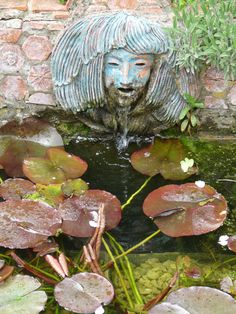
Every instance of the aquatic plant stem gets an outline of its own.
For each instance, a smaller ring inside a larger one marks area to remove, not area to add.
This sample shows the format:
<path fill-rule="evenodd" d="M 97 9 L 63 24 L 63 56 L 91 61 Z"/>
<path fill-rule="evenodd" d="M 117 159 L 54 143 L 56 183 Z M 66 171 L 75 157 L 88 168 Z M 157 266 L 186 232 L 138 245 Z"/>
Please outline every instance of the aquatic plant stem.
<path fill-rule="evenodd" d="M 142 304 L 144 303 L 136 285 L 136 283 L 133 275 L 133 271 L 131 265 L 127 256 L 124 256 L 124 263 L 122 259 L 119 261 L 124 272 L 128 280 L 134 295 L 135 301 L 138 304 Z M 123 254 L 124 250 L 123 247 L 119 244 L 113 236 L 108 233 L 107 234 L 108 238 L 109 236 L 110 243 L 114 250 L 117 256 L 120 250 Z"/>
<path fill-rule="evenodd" d="M 144 244 L 149 241 L 154 237 L 160 233 L 161 232 L 159 229 L 153 233 L 149 236 L 140 242 L 129 249 L 125 251 L 119 255 L 115 256 L 114 259 L 117 260 L 120 258 L 125 256 L 133 251 Z M 111 262 L 106 263 L 103 267 L 104 270 L 110 267 L 110 264 L 114 261 L 109 261 Z"/>
<path fill-rule="evenodd" d="M 26 270 L 30 272 L 36 276 L 40 278 L 49 284 L 53 285 L 57 284 L 59 280 L 57 278 L 50 274 L 40 269 L 37 269 L 31 265 L 30 265 L 23 260 L 13 252 L 10 253 L 10 254 L 13 259 L 21 266 L 25 268 Z M 52 277 L 56 279 L 47 278 L 49 277 Z M 47 277 L 45 276 L 49 276 Z"/>
<path fill-rule="evenodd" d="M 120 281 L 122 287 L 125 294 L 130 307 L 133 308 L 134 306 L 134 305 L 130 297 L 126 287 L 125 282 L 123 277 L 115 260 L 115 258 L 112 253 L 109 247 L 104 238 L 102 238 L 102 242 L 108 254 L 113 262 L 115 270 L 116 271 Z"/>
<path fill-rule="evenodd" d="M 121 206 L 122 210 L 131 203 L 134 198 L 142 191 L 153 177 L 154 176 L 149 176 L 151 177 L 148 177 L 142 185 L 136 192 L 132 194 L 126 202 L 127 203 L 125 203 Z"/>

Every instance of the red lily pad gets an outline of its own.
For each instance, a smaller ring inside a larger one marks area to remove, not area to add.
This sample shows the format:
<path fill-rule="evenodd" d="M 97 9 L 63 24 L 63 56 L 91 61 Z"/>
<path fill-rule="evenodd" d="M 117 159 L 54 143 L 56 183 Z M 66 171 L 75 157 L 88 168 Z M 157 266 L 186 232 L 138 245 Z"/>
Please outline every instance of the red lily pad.
<path fill-rule="evenodd" d="M 33 118 L 29 118 L 24 120 L 20 123 L 16 121 L 10 122 L 0 128 L 0 163 L 3 168 L 8 176 L 15 177 L 21 177 L 24 175 L 22 171 L 22 163 L 25 158 L 32 157 L 44 157 L 46 153 L 47 147 L 63 147 L 63 142 L 61 137 L 54 127 L 53 127 L 48 123 L 44 121 L 37 119 Z"/>
<path fill-rule="evenodd" d="M 146 215 L 153 218 L 155 223 L 160 229 L 164 233 L 170 236 L 175 237 L 204 234 L 219 228 L 223 223 L 227 215 L 227 203 L 223 196 L 210 186 L 206 185 L 202 188 L 193 183 L 187 183 L 182 185 L 169 185 L 156 189 L 147 196 L 143 204 L 143 210 Z"/>
<path fill-rule="evenodd" d="M 78 197 L 75 196 L 66 200 L 60 204 L 59 209 L 60 214 L 63 220 L 62 228 L 63 232 L 69 235 L 77 237 L 89 237 L 93 235 L 95 229 L 91 226 L 94 225 L 95 226 L 97 221 L 99 208 L 104 204 L 104 208 L 106 231 L 116 227 L 119 223 L 121 218 L 121 205 L 119 200 L 115 196 L 108 192 L 100 190 L 88 190 L 82 195 Z"/>
<path fill-rule="evenodd" d="M 61 218 L 57 210 L 45 203 L 28 200 L 8 200 L 0 203 L 0 246 L 11 248 L 26 248 L 33 247 L 44 241 L 50 236 L 55 235 L 61 224 Z"/>
<path fill-rule="evenodd" d="M 47 151 L 47 158 L 38 158 L 34 157 L 25 159 L 23 163 L 23 171 L 26 177 L 27 177 L 32 181 L 36 183 L 45 184 L 56 184 L 61 183 L 68 179 L 75 178 L 82 176 L 87 169 L 87 163 L 77 156 L 68 153 L 61 149 L 57 148 L 49 148 Z"/>
<path fill-rule="evenodd" d="M 0 197 L 1 197 L 6 200 L 9 199 L 21 199 L 28 194 L 34 193 L 35 191 L 35 186 L 31 181 L 19 178 L 14 178 L 16 179 L 8 179 L 3 182 L 0 186 Z"/>
<path fill-rule="evenodd" d="M 236 235 L 232 236 L 230 236 L 228 240 L 227 245 L 229 249 L 230 250 L 236 253 Z"/>
<path fill-rule="evenodd" d="M 14 271 L 14 267 L 9 265 L 6 265 L 2 268 L 0 268 L 0 282 L 4 281 L 5 280 L 12 275 L 13 271 Z"/>
<path fill-rule="evenodd" d="M 70 278 L 66 278 L 56 285 L 54 292 L 55 298 L 59 305 L 65 308 L 70 311 L 77 313 L 93 313 L 103 304 L 109 304 L 112 300 L 114 296 L 114 290 L 112 284 L 104 277 L 94 273 L 88 273 L 84 272 L 75 275 Z"/>
<path fill-rule="evenodd" d="M 193 174 L 197 173 L 197 168 L 194 166 L 189 167 L 185 173 L 182 169 L 180 162 L 184 160 L 188 156 L 183 145 L 179 140 L 175 139 L 170 139 L 166 140 L 162 139 L 156 139 L 155 142 L 147 147 L 135 152 L 131 156 L 131 163 L 135 170 L 141 173 L 149 176 L 153 176 L 159 173 L 166 179 L 175 180 L 182 180 L 187 178 Z"/>

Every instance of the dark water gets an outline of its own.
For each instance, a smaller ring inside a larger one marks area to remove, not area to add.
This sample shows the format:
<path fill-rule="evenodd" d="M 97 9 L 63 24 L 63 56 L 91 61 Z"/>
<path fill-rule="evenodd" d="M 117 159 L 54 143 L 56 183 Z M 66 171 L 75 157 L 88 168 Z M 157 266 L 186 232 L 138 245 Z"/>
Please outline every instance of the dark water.
<path fill-rule="evenodd" d="M 229 217 L 226 225 L 216 231 L 206 235 L 194 237 L 171 238 L 162 234 L 156 237 L 139 249 L 139 252 L 165 252 L 169 251 L 200 252 L 210 252 L 215 251 L 222 253 L 222 248 L 217 243 L 219 236 L 223 234 L 236 233 L 236 220 L 234 217 L 236 209 L 236 183 L 229 181 L 220 181 L 226 179 L 236 180 L 236 142 L 228 141 L 203 141 L 186 138 L 180 139 L 190 151 L 190 155 L 198 165 L 199 171 L 198 175 L 193 176 L 184 181 L 169 181 L 165 180 L 159 175 L 155 176 L 130 205 L 124 209 L 122 221 L 118 227 L 112 231 L 115 236 L 118 240 L 126 249 L 142 240 L 156 230 L 156 225 L 147 217 L 142 212 L 142 204 L 145 198 L 150 192 L 159 187 L 167 184 L 193 182 L 196 180 L 203 180 L 225 196 L 228 202 L 229 208 Z M 130 155 L 136 150 L 146 146 L 153 140 L 145 138 L 138 143 L 131 143 L 128 148 L 122 151 L 118 151 L 116 141 L 113 139 L 100 141 L 90 140 L 79 140 L 70 144 L 66 149 L 68 151 L 79 156 L 88 162 L 89 168 L 83 178 L 89 183 L 91 189 L 100 189 L 108 191 L 117 196 L 122 204 L 143 184 L 147 177 L 139 173 L 133 169 L 130 163 Z M 74 240 L 72 246 L 77 246 L 80 240 Z"/>

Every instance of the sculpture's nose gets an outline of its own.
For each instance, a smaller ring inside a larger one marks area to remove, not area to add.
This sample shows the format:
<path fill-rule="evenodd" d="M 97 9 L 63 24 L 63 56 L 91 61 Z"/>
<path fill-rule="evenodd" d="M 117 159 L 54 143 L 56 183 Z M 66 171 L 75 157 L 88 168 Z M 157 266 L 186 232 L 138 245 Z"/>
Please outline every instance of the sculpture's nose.
<path fill-rule="evenodd" d="M 128 62 L 124 64 L 121 69 L 120 84 L 123 87 L 130 87 L 131 84 L 132 86 L 132 82 L 133 80 L 131 72 L 132 72 L 130 68 L 130 64 Z"/>

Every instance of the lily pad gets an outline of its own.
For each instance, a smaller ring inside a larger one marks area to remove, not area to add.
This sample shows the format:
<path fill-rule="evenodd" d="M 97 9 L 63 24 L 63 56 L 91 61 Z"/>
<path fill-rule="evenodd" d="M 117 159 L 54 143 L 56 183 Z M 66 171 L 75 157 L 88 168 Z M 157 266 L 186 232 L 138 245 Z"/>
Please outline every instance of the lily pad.
<path fill-rule="evenodd" d="M 188 288 L 183 288 L 176 291 L 170 293 L 166 300 L 168 302 L 172 304 L 178 305 L 191 314 L 199 313 L 204 314 L 220 314 L 224 313 L 231 314 L 236 314 L 236 302 L 233 297 L 226 293 L 214 288 L 199 286 L 193 286 Z"/>
<path fill-rule="evenodd" d="M 48 123 L 38 119 L 33 118 L 29 118 L 24 120 L 20 123 L 16 121 L 10 122 L 0 128 L 0 163 L 4 169 L 8 176 L 15 177 L 23 177 L 22 167 L 22 163 L 25 158 L 30 157 L 44 157 L 46 153 L 47 147 L 63 147 L 63 142 L 61 137 L 54 127 L 53 127 Z"/>
<path fill-rule="evenodd" d="M 228 240 L 227 245 L 229 249 L 230 250 L 236 253 L 236 235 L 232 236 L 230 236 Z"/>
<path fill-rule="evenodd" d="M 87 183 L 81 179 L 80 178 L 78 179 L 68 180 L 62 184 L 61 188 L 63 193 L 66 197 L 75 196 L 79 196 L 85 192 L 89 188 Z"/>
<path fill-rule="evenodd" d="M 223 196 L 210 186 L 206 185 L 202 188 L 194 183 L 188 183 L 181 185 L 166 185 L 155 190 L 148 195 L 144 201 L 143 206 L 143 210 L 146 215 L 153 218 L 155 223 L 160 229 L 164 233 L 170 236 L 175 237 L 204 234 L 219 228 L 223 223 L 227 215 L 227 203 Z"/>
<path fill-rule="evenodd" d="M 35 191 L 35 186 L 31 181 L 19 178 L 14 178 L 16 179 L 9 179 L 5 180 L 1 185 L 0 183 L 0 197 L 1 197 L 6 200 L 9 199 L 21 199 L 28 194 L 34 193 Z"/>
<path fill-rule="evenodd" d="M 188 167 L 187 171 L 184 171 L 181 166 L 181 161 L 184 161 L 187 156 L 187 154 L 183 145 L 179 140 L 175 139 L 170 139 L 166 140 L 160 139 L 156 139 L 155 142 L 147 147 L 135 152 L 131 156 L 131 164 L 137 171 L 141 173 L 149 176 L 153 176 L 159 173 L 166 179 L 173 180 L 182 180 L 187 178 L 198 171 L 195 166 Z"/>
<path fill-rule="evenodd" d="M 177 305 L 166 302 L 159 304 L 155 306 L 149 311 L 148 310 L 148 314 L 190 314 L 190 313 L 181 307 Z"/>
<path fill-rule="evenodd" d="M 39 198 L 44 199 L 42 200 L 52 206 L 58 207 L 59 204 L 64 201 L 64 196 L 61 189 L 61 184 L 54 184 L 46 185 L 36 184 L 36 190 L 39 195 Z"/>
<path fill-rule="evenodd" d="M 61 224 L 61 218 L 57 210 L 45 203 L 28 200 L 8 200 L 4 202 L 0 202 L 0 246 L 11 248 L 27 248 L 36 246 L 37 244 L 46 240 L 50 236 L 55 235 Z"/>
<path fill-rule="evenodd" d="M 24 275 L 17 275 L 10 278 L 0 285 L 0 312 L 6 314 L 24 313 L 37 314 L 41 312 L 44 308 L 45 304 L 47 300 L 47 294 L 43 291 L 34 291 L 41 286 L 40 282 L 36 279 L 30 276 Z"/>
<path fill-rule="evenodd" d="M 63 220 L 62 227 L 63 232 L 69 235 L 77 237 L 89 237 L 93 235 L 95 229 L 92 225 L 96 226 L 98 215 L 99 208 L 104 204 L 104 208 L 106 231 L 116 227 L 119 223 L 121 218 L 121 205 L 119 200 L 115 196 L 108 192 L 100 190 L 88 190 L 82 195 L 78 197 L 75 196 L 66 200 L 60 204 L 59 208 L 59 212 Z"/>
<path fill-rule="evenodd" d="M 68 153 L 61 149 L 57 148 L 51 148 L 47 150 L 47 158 L 38 158 L 34 157 L 25 159 L 23 163 L 23 171 L 26 176 L 32 181 L 36 183 L 45 184 L 56 184 L 61 183 L 68 179 L 76 178 L 82 176 L 87 169 L 87 163 L 77 156 Z"/>
<path fill-rule="evenodd" d="M 93 273 L 88 273 L 80 273 L 75 275 L 70 278 L 66 278 L 55 286 L 54 294 L 56 299 L 60 306 L 65 308 L 70 311 L 77 313 L 92 313 L 96 311 L 102 304 L 109 304 L 112 300 L 114 296 L 114 290 L 112 284 L 105 278 L 97 274 Z"/>

